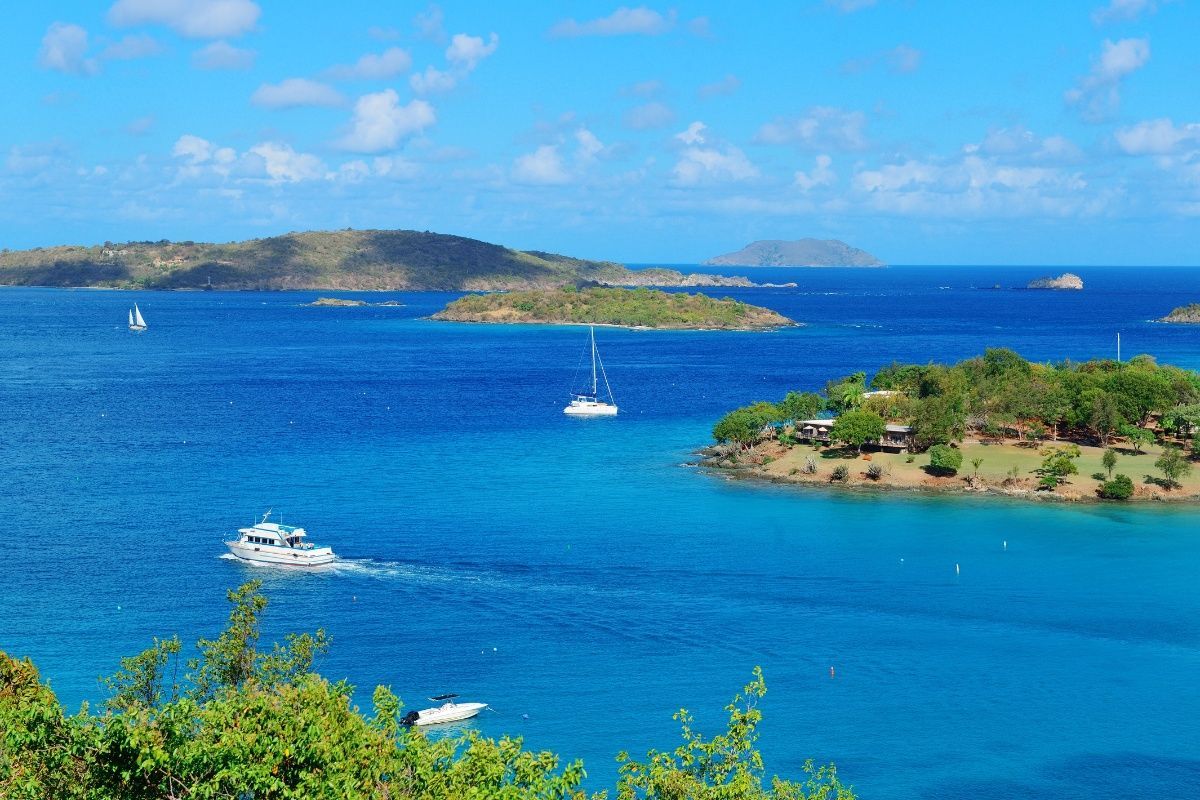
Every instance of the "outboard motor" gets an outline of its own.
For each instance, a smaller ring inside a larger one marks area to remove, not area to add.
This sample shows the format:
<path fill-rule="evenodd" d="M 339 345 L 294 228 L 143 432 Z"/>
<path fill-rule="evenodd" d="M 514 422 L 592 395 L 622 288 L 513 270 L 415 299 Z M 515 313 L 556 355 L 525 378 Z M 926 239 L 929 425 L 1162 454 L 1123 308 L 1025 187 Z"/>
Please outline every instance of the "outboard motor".
<path fill-rule="evenodd" d="M 419 718 L 420 712 L 415 710 L 407 713 L 400 721 L 401 724 L 409 727 L 414 726 Z"/>

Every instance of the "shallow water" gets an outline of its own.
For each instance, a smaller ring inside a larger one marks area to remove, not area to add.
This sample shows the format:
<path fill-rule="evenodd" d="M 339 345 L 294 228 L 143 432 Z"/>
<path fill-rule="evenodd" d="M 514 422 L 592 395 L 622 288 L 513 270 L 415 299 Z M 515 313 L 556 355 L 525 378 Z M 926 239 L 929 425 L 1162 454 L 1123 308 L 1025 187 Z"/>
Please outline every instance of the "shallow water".
<path fill-rule="evenodd" d="M 611 783 L 616 751 L 675 745 L 673 710 L 687 705 L 705 726 L 720 724 L 722 707 L 760 663 L 768 681 L 762 744 L 771 770 L 794 776 L 806 757 L 834 761 L 865 798 L 1004 798 L 1046 792 L 1062 798 L 1124 798 L 1132 781 L 1146 796 L 1200 796 L 1200 567 L 1200 537 L 1190 509 L 1027 505 L 999 499 L 853 495 L 746 485 L 683 466 L 722 410 L 895 360 L 957 359 L 1000 345 L 1037 359 L 1112 356 L 1119 329 L 1125 351 L 1200 368 L 1200 329 L 1148 322 L 1200 294 L 1200 270 L 1079 269 L 1089 288 L 1069 294 L 971 288 L 1021 285 L 1047 269 L 893 268 L 886 270 L 756 270 L 759 280 L 799 280 L 800 288 L 723 291 L 807 322 L 808 326 L 765 334 L 602 330 L 597 337 L 622 414 L 614 420 L 576 420 L 560 414 L 587 335 L 577 327 L 455 325 L 421 319 L 455 295 L 395 293 L 403 308 L 305 308 L 316 293 L 132 293 L 11 289 L 0 291 L 0 513 L 9 547 L 0 648 L 34 658 L 68 705 L 101 696 L 95 679 L 160 634 L 212 635 L 226 616 L 225 590 L 252 576 L 266 581 L 269 636 L 323 626 L 335 641 L 320 670 L 363 688 L 387 682 L 411 704 L 451 690 L 494 705 L 475 725 L 487 734 L 522 734 L 529 745 L 585 759 L 593 785 Z M 335 568 L 311 574 L 250 567 L 223 557 L 222 539 L 271 505 L 345 557 Z M 151 327 L 143 336 L 125 330 L 125 309 L 136 297 Z"/>

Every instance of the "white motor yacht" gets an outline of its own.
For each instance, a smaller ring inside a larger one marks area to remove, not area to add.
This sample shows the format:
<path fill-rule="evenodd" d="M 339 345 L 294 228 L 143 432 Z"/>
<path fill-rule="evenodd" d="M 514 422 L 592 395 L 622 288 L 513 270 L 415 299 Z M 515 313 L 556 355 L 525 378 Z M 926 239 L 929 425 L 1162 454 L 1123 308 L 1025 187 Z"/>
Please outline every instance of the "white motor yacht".
<path fill-rule="evenodd" d="M 239 536 L 236 540 L 224 542 L 235 557 L 249 561 L 267 564 L 298 566 L 317 566 L 332 563 L 336 557 L 331 548 L 305 541 L 308 533 L 302 528 L 267 521 L 273 511 L 269 510 L 259 522 L 250 527 L 238 529 Z"/>
<path fill-rule="evenodd" d="M 460 695 L 452 693 L 434 696 L 427 699 L 436 702 L 443 702 L 438 707 L 409 712 L 403 719 L 404 724 L 409 725 L 424 726 L 454 722 L 474 717 L 487 707 L 487 703 L 457 703 L 453 700 Z"/>

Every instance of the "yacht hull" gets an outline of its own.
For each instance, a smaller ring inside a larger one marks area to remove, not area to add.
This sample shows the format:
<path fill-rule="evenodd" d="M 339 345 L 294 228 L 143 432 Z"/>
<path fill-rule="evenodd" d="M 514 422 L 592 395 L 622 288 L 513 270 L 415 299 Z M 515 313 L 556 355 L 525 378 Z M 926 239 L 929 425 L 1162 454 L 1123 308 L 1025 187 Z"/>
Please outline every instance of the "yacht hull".
<path fill-rule="evenodd" d="M 565 408 L 562 413 L 573 416 L 615 416 L 618 412 L 618 406 L 605 403 L 591 403 L 577 404 L 573 403 Z"/>
<path fill-rule="evenodd" d="M 325 547 L 303 550 L 275 545 L 262 545 L 246 543 L 239 541 L 226 541 L 226 545 L 232 554 L 243 560 L 264 564 L 294 566 L 320 566 L 332 563 L 337 558 L 329 547 Z"/>
<path fill-rule="evenodd" d="M 450 704 L 437 708 L 421 710 L 414 724 L 420 726 L 440 724 L 459 721 L 477 716 L 486 707 L 486 703 L 462 703 L 460 704 Z"/>

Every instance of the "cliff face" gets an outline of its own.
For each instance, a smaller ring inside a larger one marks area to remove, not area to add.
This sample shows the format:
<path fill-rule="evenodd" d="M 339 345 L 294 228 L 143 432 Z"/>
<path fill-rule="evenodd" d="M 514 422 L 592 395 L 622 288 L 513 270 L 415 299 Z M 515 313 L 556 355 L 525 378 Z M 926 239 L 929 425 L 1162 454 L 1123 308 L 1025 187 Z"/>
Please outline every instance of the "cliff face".
<path fill-rule="evenodd" d="M 292 233 L 275 237 L 222 244 L 166 241 L 40 248 L 0 253 L 0 285 L 169 289 L 278 290 L 398 290 L 485 291 L 551 288 L 584 281 L 616 286 L 750 285 L 746 279 L 682 274 L 673 270 L 634 271 L 616 263 L 585 260 L 542 251 L 519 251 L 474 239 L 428 232 L 397 230 L 348 230 Z"/>
<path fill-rule="evenodd" d="M 763 240 L 754 242 L 738 251 L 715 257 L 706 261 L 705 265 L 732 266 L 826 266 L 881 267 L 884 263 L 869 253 L 837 240 L 823 240 L 807 238 L 795 241 Z"/>
<path fill-rule="evenodd" d="M 1031 289 L 1070 290 L 1082 290 L 1084 287 L 1083 281 L 1079 276 L 1072 273 L 1064 273 L 1057 277 L 1044 277 L 1029 282 L 1026 288 Z"/>

